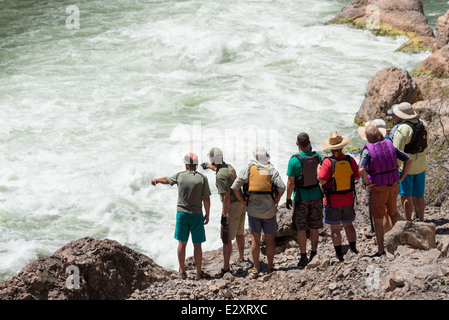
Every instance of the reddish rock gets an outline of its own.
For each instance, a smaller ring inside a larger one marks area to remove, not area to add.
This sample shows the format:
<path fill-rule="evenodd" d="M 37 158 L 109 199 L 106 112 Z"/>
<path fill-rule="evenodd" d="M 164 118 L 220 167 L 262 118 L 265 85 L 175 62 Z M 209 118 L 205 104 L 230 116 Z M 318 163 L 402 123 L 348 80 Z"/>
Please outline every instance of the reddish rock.
<path fill-rule="evenodd" d="M 41 258 L 26 265 L 15 277 L 0 282 L 0 300 L 45 300 L 50 299 L 67 300 L 92 299 L 96 300 L 113 299 L 126 299 L 137 289 L 141 290 L 158 281 L 164 281 L 170 276 L 170 272 L 155 264 L 150 258 L 112 240 L 95 240 L 91 238 L 85 238 L 69 243 L 55 252 L 53 256 Z"/>
<path fill-rule="evenodd" d="M 427 36 L 434 36 L 433 31 L 425 17 L 423 7 L 421 1 L 417 0 L 402 0 L 398 1 L 384 0 L 355 0 L 345 6 L 342 10 L 330 23 L 348 23 L 366 29 L 370 29 L 381 34 L 402 35 L 407 35 L 412 36 L 416 35 Z"/>
<path fill-rule="evenodd" d="M 402 46 L 397 50 L 404 51 L 430 51 L 435 41 L 433 30 L 429 24 L 425 15 L 421 1 L 417 0 L 400 0 L 396 1 L 386 0 L 354 0 L 345 6 L 339 14 L 327 24 L 347 24 L 353 27 L 357 28 L 370 30 L 373 34 L 390 36 L 405 35 L 412 39 Z"/>
<path fill-rule="evenodd" d="M 436 247 L 436 225 L 432 223 L 420 222 L 413 223 L 412 221 L 398 221 L 392 229 L 385 234 L 385 247 L 389 253 L 394 253 L 397 247 L 401 245 L 407 245 L 413 248 L 427 250 L 429 250 Z"/>
<path fill-rule="evenodd" d="M 369 82 L 365 94 L 365 98 L 360 108 L 356 114 L 356 118 L 355 122 L 359 124 L 377 118 L 387 118 L 387 110 L 390 109 L 393 104 L 404 102 L 408 102 L 412 104 L 419 100 L 419 92 L 417 84 L 411 77 L 407 71 L 393 67 L 389 67 L 377 72 Z"/>

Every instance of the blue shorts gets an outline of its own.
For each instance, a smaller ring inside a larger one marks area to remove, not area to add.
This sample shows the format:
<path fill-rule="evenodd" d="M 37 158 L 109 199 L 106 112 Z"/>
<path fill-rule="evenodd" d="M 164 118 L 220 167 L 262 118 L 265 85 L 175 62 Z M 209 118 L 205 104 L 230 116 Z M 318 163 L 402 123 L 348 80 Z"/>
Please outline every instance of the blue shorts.
<path fill-rule="evenodd" d="M 196 244 L 201 243 L 206 241 L 205 231 L 204 224 L 204 218 L 202 214 L 194 214 L 181 212 L 177 212 L 176 220 L 175 239 L 181 242 L 187 242 L 189 238 L 190 232 L 192 235 L 192 242 Z"/>
<path fill-rule="evenodd" d="M 425 171 L 418 174 L 408 174 L 405 178 L 399 185 L 399 196 L 411 197 L 424 198 L 425 182 Z"/>
<path fill-rule="evenodd" d="M 263 229 L 264 234 L 273 234 L 277 231 L 278 227 L 275 215 L 273 218 L 265 219 L 263 219 L 252 217 L 248 215 L 248 219 L 249 229 L 252 234 L 254 232 L 260 234 Z"/>

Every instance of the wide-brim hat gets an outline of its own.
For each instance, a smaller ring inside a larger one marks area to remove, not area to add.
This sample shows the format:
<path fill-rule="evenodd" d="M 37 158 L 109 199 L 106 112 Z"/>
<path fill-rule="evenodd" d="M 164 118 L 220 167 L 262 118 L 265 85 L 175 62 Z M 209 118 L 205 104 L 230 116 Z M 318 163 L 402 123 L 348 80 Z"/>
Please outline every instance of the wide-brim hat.
<path fill-rule="evenodd" d="M 259 147 L 255 147 L 249 157 L 249 158 L 266 165 L 270 163 L 270 159 L 271 157 L 267 150 L 263 147 L 257 146 Z"/>
<path fill-rule="evenodd" d="M 407 120 L 415 119 L 417 117 L 417 113 L 414 110 L 411 104 L 407 102 L 401 102 L 403 103 L 393 105 L 386 113 L 391 115 L 393 114 L 400 118 L 400 119 Z"/>
<path fill-rule="evenodd" d="M 347 137 L 343 137 L 336 131 L 330 132 L 329 139 L 324 140 L 321 144 L 322 148 L 333 150 L 340 149 L 348 144 L 351 140 L 351 139 Z"/>
<path fill-rule="evenodd" d="M 362 126 L 358 127 L 358 133 L 360 137 L 364 140 L 367 140 L 365 132 L 366 127 L 367 127 L 370 125 L 372 125 L 376 127 L 381 133 L 384 137 L 386 136 L 387 132 L 386 128 L 386 124 L 384 120 L 380 119 L 376 119 L 374 120 L 366 121 L 365 126 Z"/>

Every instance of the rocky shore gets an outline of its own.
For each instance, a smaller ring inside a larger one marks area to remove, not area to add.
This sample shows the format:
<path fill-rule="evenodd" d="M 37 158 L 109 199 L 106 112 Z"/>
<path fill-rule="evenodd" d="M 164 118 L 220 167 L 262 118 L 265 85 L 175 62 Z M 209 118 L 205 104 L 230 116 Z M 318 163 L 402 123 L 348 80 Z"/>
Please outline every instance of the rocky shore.
<path fill-rule="evenodd" d="M 361 300 L 381 300 L 385 299 L 412 300 L 444 300 L 449 298 L 449 210 L 435 207 L 427 208 L 424 222 L 400 222 L 386 235 L 386 246 L 388 253 L 384 256 L 372 258 L 372 254 L 376 252 L 375 240 L 364 235 L 369 226 L 363 191 L 359 189 L 358 213 L 356 222 L 358 255 L 348 250 L 347 241 L 343 240 L 345 254 L 343 263 L 335 258 L 329 228 L 321 229 L 318 255 L 304 268 L 298 268 L 299 250 L 291 223 L 291 211 L 280 205 L 278 219 L 280 229 L 276 237 L 275 271 L 268 273 L 266 269 L 266 256 L 262 254 L 261 271 L 257 278 L 250 277 L 247 271 L 252 266 L 250 252 L 250 236 L 246 236 L 245 261 L 232 264 L 231 271 L 221 279 L 211 279 L 194 280 L 194 265 L 192 257 L 187 259 L 188 279 L 181 279 L 177 272 L 165 269 L 155 263 L 148 257 L 108 239 L 100 240 L 85 238 L 70 242 L 49 257 L 44 257 L 32 262 L 23 268 L 19 274 L 0 283 L 0 300 L 165 300 Z M 222 249 L 217 249 L 203 254 L 203 270 L 212 276 L 222 265 Z"/>
<path fill-rule="evenodd" d="M 268 273 L 263 266 L 259 276 L 254 279 L 248 276 L 247 271 L 251 265 L 250 258 L 250 241 L 248 236 L 246 243 L 246 262 L 232 264 L 232 273 L 228 273 L 221 279 L 193 281 L 193 264 L 190 260 L 190 280 L 179 280 L 174 274 L 170 280 L 132 294 L 129 299 L 208 300 L 356 300 L 402 299 L 436 300 L 449 298 L 449 259 L 448 255 L 449 235 L 449 212 L 434 208 L 426 210 L 426 222 L 400 222 L 387 238 L 387 245 L 390 250 L 386 256 L 373 258 L 370 256 L 377 251 L 373 238 L 366 238 L 363 233 L 369 225 L 361 221 L 366 217 L 359 215 L 357 226 L 358 234 L 357 246 L 360 254 L 353 254 L 346 245 L 344 263 L 335 258 L 329 229 L 321 230 L 318 255 L 303 269 L 297 267 L 300 255 L 296 240 L 292 237 L 277 237 L 277 242 L 274 272 Z M 221 249 L 204 254 L 204 270 L 212 274 L 222 266 Z M 281 208 L 280 213 L 284 214 L 284 218 L 289 216 L 285 209 Z M 266 268 L 266 257 L 262 256 L 264 263 Z"/>
<path fill-rule="evenodd" d="M 344 261 L 336 260 L 328 226 L 321 230 L 318 253 L 305 268 L 298 268 L 299 250 L 291 220 L 291 212 L 281 204 L 278 215 L 279 230 L 276 237 L 275 271 L 266 271 L 266 256 L 262 254 L 261 274 L 254 278 L 247 274 L 251 266 L 250 235 L 246 234 L 245 261 L 232 264 L 231 271 L 221 279 L 194 280 L 194 268 L 193 257 L 187 260 L 188 279 L 181 279 L 176 271 L 166 269 L 156 264 L 151 258 L 111 240 L 80 239 L 69 243 L 48 257 L 43 257 L 28 264 L 15 276 L 0 283 L 0 300 L 160 300 L 331 300 L 447 300 L 449 296 L 449 199 L 447 195 L 447 183 L 449 176 L 449 140 L 447 136 L 449 129 L 449 53 L 449 11 L 438 20 L 436 36 L 428 25 L 420 1 L 355 0 L 348 4 L 331 23 L 344 23 L 363 28 L 369 16 L 366 6 L 375 5 L 379 10 L 380 24 L 379 35 L 404 34 L 415 40 L 419 37 L 426 44 L 418 50 L 432 50 L 432 55 L 415 70 L 409 71 L 391 67 L 379 71 L 368 83 L 365 98 L 354 119 L 358 125 L 375 118 L 383 118 L 392 123 L 385 113 L 393 104 L 406 101 L 411 103 L 423 119 L 430 124 L 430 143 L 428 160 L 425 221 L 399 222 L 386 236 L 387 255 L 371 258 L 377 249 L 375 239 L 364 235 L 370 226 L 364 191 L 357 185 L 356 222 L 358 255 L 345 248 Z M 222 267 L 222 249 L 203 253 L 203 270 L 211 276 Z M 236 260 L 235 249 L 232 261 Z"/>

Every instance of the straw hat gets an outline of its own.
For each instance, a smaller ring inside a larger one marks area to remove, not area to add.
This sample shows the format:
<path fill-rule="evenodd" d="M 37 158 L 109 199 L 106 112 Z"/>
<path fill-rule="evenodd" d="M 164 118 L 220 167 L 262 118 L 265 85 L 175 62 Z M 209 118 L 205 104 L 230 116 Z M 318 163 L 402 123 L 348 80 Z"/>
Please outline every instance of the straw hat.
<path fill-rule="evenodd" d="M 321 144 L 322 148 L 333 150 L 340 149 L 348 144 L 351 140 L 351 139 L 347 137 L 343 137 L 336 131 L 330 132 L 329 139 L 324 140 Z"/>
<path fill-rule="evenodd" d="M 415 119 L 417 116 L 416 112 L 414 111 L 412 106 L 410 103 L 406 102 L 401 102 L 403 103 L 393 105 L 386 113 L 391 115 L 393 114 L 400 118 L 400 119 L 407 120 Z"/>
<path fill-rule="evenodd" d="M 360 137 L 364 140 L 367 140 L 365 133 L 365 130 L 367 126 L 372 125 L 376 127 L 381 133 L 384 137 L 385 137 L 387 133 L 386 126 L 386 122 L 381 119 L 374 119 L 376 120 L 371 120 L 365 123 L 365 126 L 362 126 L 358 127 L 358 133 Z"/>

